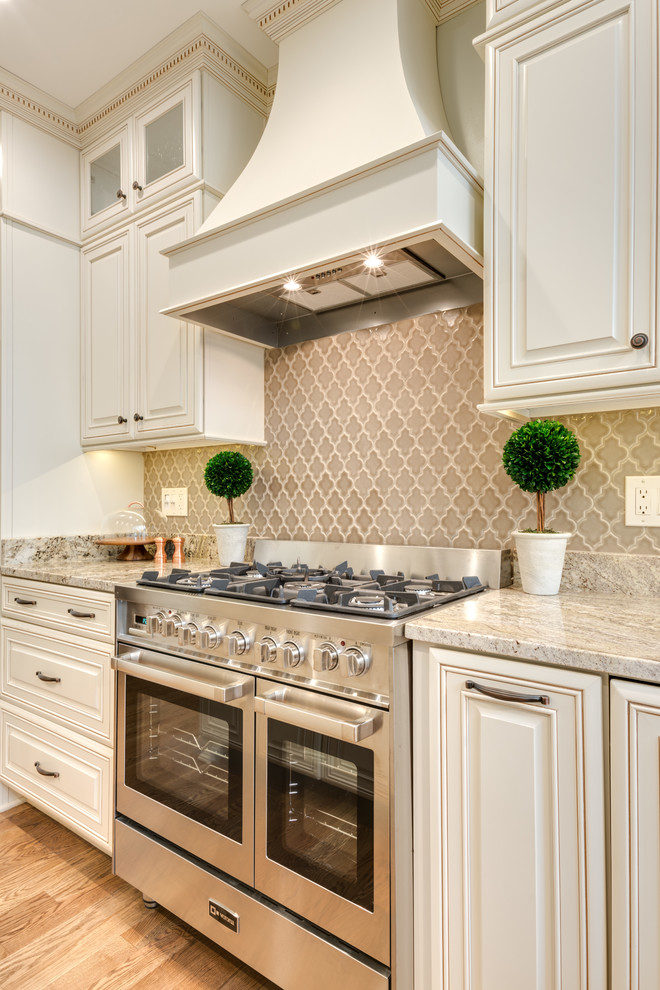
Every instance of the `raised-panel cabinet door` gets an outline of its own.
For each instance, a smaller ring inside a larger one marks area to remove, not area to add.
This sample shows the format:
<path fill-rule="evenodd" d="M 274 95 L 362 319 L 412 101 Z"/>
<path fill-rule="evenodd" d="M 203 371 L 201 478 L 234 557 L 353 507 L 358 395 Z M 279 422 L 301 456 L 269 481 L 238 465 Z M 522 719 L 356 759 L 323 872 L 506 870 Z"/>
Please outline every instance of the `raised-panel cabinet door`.
<path fill-rule="evenodd" d="M 131 280 L 129 266 L 129 234 L 125 231 L 82 255 L 82 287 L 83 309 L 82 331 L 83 371 L 83 394 L 82 427 L 83 441 L 98 438 L 128 438 L 131 426 L 130 419 L 129 360 Z"/>
<path fill-rule="evenodd" d="M 423 681 L 416 686 L 415 704 L 430 736 L 426 787 L 416 775 L 416 821 L 429 822 L 425 849 L 423 832 L 416 835 L 416 862 L 421 862 L 424 875 L 416 876 L 416 917 L 435 918 L 436 930 L 416 933 L 417 990 L 556 990 L 601 990 L 606 984 L 605 840 L 601 681 L 596 676 L 430 648 Z"/>
<path fill-rule="evenodd" d="M 492 109 L 487 138 L 492 205 L 487 221 L 491 269 L 487 287 L 488 331 L 486 401 L 494 401 L 658 382 L 656 270 L 657 96 L 657 26 L 654 22 L 654 0 L 601 0 L 528 27 L 526 33 L 494 42 L 487 51 Z"/>
<path fill-rule="evenodd" d="M 172 435 L 199 432 L 203 429 L 202 413 L 199 407 L 202 388 L 202 344 L 200 328 L 159 313 L 168 303 L 168 261 L 160 252 L 193 234 L 193 202 L 189 201 L 181 206 L 166 211 L 153 220 L 137 225 L 137 316 L 135 350 L 137 365 L 137 394 L 136 407 L 132 412 L 136 435 L 165 430 Z"/>
<path fill-rule="evenodd" d="M 660 686 L 612 680 L 611 687 L 611 806 L 612 880 L 612 987 L 618 990 L 657 990 L 660 982 Z"/>

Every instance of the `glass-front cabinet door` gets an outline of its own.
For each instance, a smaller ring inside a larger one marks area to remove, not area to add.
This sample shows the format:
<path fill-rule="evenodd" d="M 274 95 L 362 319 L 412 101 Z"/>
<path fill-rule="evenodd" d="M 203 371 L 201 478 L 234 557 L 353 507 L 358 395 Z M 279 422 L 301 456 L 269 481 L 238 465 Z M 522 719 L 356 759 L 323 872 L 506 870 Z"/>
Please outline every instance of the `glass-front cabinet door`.
<path fill-rule="evenodd" d="M 388 790 L 389 770 L 388 713 L 297 689 L 259 686 L 255 700 L 257 716 L 255 876 L 257 885 L 262 892 L 388 965 L 389 961 L 389 855 Z"/>
<path fill-rule="evenodd" d="M 136 172 L 133 188 L 137 204 L 189 178 L 195 171 L 194 120 L 194 106 L 199 104 L 194 99 L 194 88 L 200 84 L 196 77 L 175 93 L 161 100 L 144 113 L 135 117 L 136 157 Z"/>
<path fill-rule="evenodd" d="M 83 208 L 83 229 L 87 231 L 118 218 L 127 211 L 129 203 L 130 145 L 128 125 L 90 147 L 82 156 Z"/>

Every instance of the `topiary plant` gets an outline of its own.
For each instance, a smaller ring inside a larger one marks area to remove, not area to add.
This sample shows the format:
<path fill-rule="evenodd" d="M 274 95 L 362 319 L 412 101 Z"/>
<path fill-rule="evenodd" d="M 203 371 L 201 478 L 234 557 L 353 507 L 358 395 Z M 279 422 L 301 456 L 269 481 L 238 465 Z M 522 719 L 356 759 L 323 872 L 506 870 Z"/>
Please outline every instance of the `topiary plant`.
<path fill-rule="evenodd" d="M 506 473 L 523 491 L 535 493 L 537 504 L 537 533 L 554 532 L 545 528 L 545 493 L 563 487 L 574 475 L 581 457 L 577 440 L 574 433 L 555 420 L 533 420 L 524 424 L 509 437 L 503 448 L 503 463 Z"/>
<path fill-rule="evenodd" d="M 233 451 L 222 451 L 209 459 L 205 467 L 204 479 L 207 488 L 213 495 L 227 499 L 230 525 L 235 523 L 233 500 L 246 492 L 252 484 L 253 478 L 253 471 L 250 461 L 241 453 Z"/>

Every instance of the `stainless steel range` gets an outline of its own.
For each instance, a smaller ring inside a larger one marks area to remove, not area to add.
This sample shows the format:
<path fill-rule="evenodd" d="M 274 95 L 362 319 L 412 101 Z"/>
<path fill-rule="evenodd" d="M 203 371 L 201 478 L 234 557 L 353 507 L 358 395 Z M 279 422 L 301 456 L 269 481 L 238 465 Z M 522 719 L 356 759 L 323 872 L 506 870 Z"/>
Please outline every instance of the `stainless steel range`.
<path fill-rule="evenodd" d="M 146 904 L 161 904 L 285 989 L 408 990 L 412 985 L 412 860 L 410 712 L 411 646 L 403 631 L 406 618 L 509 582 L 501 552 L 339 544 L 257 541 L 254 565 L 238 565 L 201 574 L 147 572 L 137 585 L 117 589 L 118 746 L 115 872 L 142 891 Z"/>

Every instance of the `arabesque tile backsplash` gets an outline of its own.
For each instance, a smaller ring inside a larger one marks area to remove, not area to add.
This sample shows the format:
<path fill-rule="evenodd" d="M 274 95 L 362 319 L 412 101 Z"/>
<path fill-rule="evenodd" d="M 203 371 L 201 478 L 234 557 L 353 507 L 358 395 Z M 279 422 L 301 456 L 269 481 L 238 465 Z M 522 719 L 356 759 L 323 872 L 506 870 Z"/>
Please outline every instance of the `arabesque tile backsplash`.
<path fill-rule="evenodd" d="M 515 488 L 501 466 L 501 450 L 514 426 L 476 411 L 483 394 L 483 308 L 478 305 L 266 352 L 266 447 L 239 447 L 253 462 L 255 478 L 252 488 L 237 503 L 242 520 L 251 523 L 251 535 L 260 537 L 487 548 L 509 546 L 512 529 L 535 525 L 534 499 Z M 547 497 L 549 526 L 575 532 L 569 549 L 654 554 L 660 547 L 660 532 L 623 526 L 623 487 L 626 474 L 660 473 L 660 409 L 568 416 L 561 420 L 577 434 L 583 456 L 577 474 L 566 488 Z M 161 487 L 189 486 L 189 516 L 170 520 L 170 534 L 212 534 L 212 523 L 226 521 L 224 505 L 204 488 L 203 467 L 215 448 L 203 447 L 145 454 L 145 498 L 148 511 L 159 507 Z"/>

